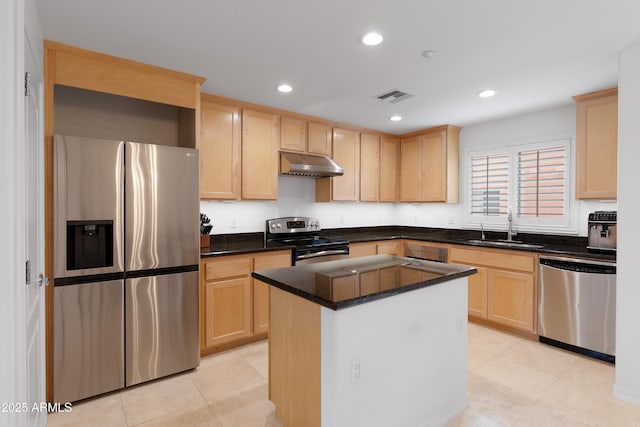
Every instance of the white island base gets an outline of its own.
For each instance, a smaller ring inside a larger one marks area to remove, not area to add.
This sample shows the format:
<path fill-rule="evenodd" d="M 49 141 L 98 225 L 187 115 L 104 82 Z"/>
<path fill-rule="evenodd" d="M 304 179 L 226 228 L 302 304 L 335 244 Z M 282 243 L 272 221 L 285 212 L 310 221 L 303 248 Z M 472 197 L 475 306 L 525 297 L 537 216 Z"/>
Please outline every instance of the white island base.
<path fill-rule="evenodd" d="M 393 427 L 441 426 L 462 412 L 468 404 L 467 381 L 467 277 L 463 277 L 338 310 L 333 310 L 270 285 L 269 384 L 270 400 L 276 405 L 276 416 L 285 427 L 360 427 Z"/>

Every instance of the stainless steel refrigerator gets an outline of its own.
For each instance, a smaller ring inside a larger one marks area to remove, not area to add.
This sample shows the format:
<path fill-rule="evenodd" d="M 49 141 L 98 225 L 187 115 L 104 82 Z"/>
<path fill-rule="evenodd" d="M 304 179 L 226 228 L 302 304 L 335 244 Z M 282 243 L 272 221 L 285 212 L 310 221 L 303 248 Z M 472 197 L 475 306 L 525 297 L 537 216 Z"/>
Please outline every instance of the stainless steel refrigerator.
<path fill-rule="evenodd" d="M 75 401 L 196 367 L 199 363 L 199 236 L 198 151 L 193 149 L 129 142 L 56 135 L 54 142 L 54 399 L 59 402 Z"/>

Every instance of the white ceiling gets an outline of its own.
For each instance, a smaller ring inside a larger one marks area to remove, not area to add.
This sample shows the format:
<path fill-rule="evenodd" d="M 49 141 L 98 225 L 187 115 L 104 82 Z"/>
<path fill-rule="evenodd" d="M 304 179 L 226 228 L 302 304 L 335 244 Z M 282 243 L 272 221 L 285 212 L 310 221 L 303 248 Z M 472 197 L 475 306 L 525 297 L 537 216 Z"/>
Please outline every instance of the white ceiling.
<path fill-rule="evenodd" d="M 640 39 L 640 0 L 249 0 L 36 0 L 45 38 L 85 48 L 206 77 L 204 92 L 394 133 L 402 133 L 447 123 L 461 126 L 502 117 L 572 103 L 571 96 L 617 85 L 619 51 Z M 399 89 L 415 96 L 395 104 L 385 104 L 373 97 L 390 89 Z M 371 29 L 381 32 L 385 41 L 377 47 L 366 47 L 357 41 L 358 36 Z M 496 97 L 482 100 L 474 95 L 487 87 L 499 91 Z M 284 81 L 295 87 L 293 93 L 281 94 L 274 88 Z M 437 51 L 433 57 L 425 60 L 420 53 L 428 48 Z M 405 118 L 399 122 L 389 122 L 388 117 L 398 113 Z"/>

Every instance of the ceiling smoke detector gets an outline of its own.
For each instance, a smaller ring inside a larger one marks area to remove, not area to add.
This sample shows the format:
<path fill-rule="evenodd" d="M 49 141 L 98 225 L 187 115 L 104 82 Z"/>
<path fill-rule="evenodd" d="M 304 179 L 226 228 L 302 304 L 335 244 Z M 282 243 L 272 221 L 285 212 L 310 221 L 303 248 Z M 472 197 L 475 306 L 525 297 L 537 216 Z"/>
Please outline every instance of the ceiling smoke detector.
<path fill-rule="evenodd" d="M 413 95 L 407 93 L 396 89 L 392 89 L 376 96 L 377 99 L 381 101 L 393 104 L 409 98 L 413 97 Z"/>

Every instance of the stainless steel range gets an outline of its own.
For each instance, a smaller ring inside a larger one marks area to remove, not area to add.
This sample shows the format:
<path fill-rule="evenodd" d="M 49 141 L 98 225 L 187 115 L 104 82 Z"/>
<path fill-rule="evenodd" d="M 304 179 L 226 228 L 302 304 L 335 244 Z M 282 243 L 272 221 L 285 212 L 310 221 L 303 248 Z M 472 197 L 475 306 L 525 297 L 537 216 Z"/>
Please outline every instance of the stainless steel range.
<path fill-rule="evenodd" d="M 297 265 L 314 263 L 349 258 L 349 241 L 342 239 L 333 239 L 320 236 L 321 227 L 318 219 L 307 217 L 284 217 L 267 220 L 265 237 L 269 246 L 293 246 L 292 257 L 292 264 Z"/>

